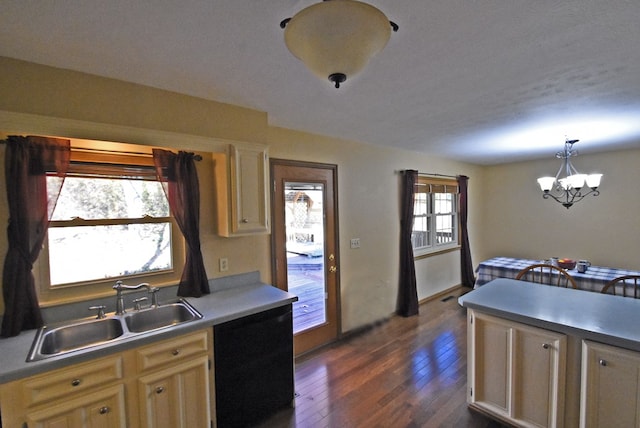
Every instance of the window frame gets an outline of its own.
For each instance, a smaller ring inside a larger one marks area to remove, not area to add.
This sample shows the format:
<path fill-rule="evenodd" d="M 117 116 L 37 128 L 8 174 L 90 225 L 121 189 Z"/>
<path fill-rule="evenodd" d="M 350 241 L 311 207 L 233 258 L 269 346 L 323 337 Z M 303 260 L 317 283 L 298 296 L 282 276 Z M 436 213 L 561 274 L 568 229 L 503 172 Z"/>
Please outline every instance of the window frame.
<path fill-rule="evenodd" d="M 50 277 L 48 238 L 44 242 L 43 247 L 37 261 L 34 265 L 34 275 L 37 284 L 36 289 L 41 307 L 108 296 L 114 293 L 112 287 L 116 280 L 134 284 L 147 282 L 159 287 L 174 285 L 180 281 L 185 261 L 185 243 L 184 238 L 173 216 L 169 213 L 169 217 L 155 217 L 145 216 L 138 218 L 112 220 L 89 220 L 77 219 L 57 221 L 51 221 L 50 227 L 58 227 L 86 225 L 123 224 L 133 224 L 163 222 L 170 222 L 172 241 L 172 269 L 110 278 L 77 282 L 52 286 Z M 144 148 L 144 152 L 130 152 L 114 143 L 115 150 L 101 150 L 93 148 L 71 148 L 71 164 L 67 176 L 88 177 L 98 177 L 104 175 L 98 171 L 106 171 L 113 176 L 119 175 L 124 178 L 137 179 L 142 175 L 148 180 L 155 181 L 155 167 L 150 148 Z"/>
<path fill-rule="evenodd" d="M 460 215 L 459 211 L 460 205 L 459 187 L 456 179 L 437 178 L 419 175 L 416 184 L 414 198 L 414 204 L 421 195 L 426 195 L 426 212 L 417 212 L 416 205 L 414 205 L 414 210 L 412 233 L 412 246 L 415 259 L 424 258 L 448 252 L 455 251 L 460 249 Z M 437 243 L 436 219 L 438 215 L 455 216 L 452 224 L 454 238 L 450 241 L 442 244 Z M 448 193 L 453 195 L 453 201 L 456 208 L 450 213 L 435 213 L 436 206 L 435 193 Z M 416 220 L 420 218 L 426 220 L 427 236 L 427 241 L 431 244 L 416 248 L 413 244 L 414 242 L 413 233 L 415 232 Z"/>

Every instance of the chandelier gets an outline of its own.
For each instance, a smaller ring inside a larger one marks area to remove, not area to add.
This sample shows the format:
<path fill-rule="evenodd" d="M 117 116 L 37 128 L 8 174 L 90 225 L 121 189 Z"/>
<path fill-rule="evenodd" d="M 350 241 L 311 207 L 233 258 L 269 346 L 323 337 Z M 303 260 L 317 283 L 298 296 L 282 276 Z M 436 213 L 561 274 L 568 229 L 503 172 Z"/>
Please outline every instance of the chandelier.
<path fill-rule="evenodd" d="M 573 149 L 573 145 L 580 140 L 570 140 L 566 139 L 564 147 L 564 150 L 556 153 L 556 158 L 562 159 L 562 164 L 555 177 L 542 177 L 537 179 L 543 194 L 544 199 L 552 198 L 568 209 L 575 203 L 578 202 L 588 195 L 598 196 L 599 192 L 597 188 L 600 184 L 602 174 L 580 174 L 571 163 L 570 158 L 579 155 L 577 151 Z"/>
<path fill-rule="evenodd" d="M 354 0 L 324 0 L 301 10 L 291 18 L 287 18 L 280 23 L 280 27 L 284 29 L 285 44 L 292 54 L 303 62 L 312 73 L 322 79 L 328 79 L 338 88 L 345 81 L 362 70 L 371 58 L 383 49 L 390 38 L 391 30 L 397 31 L 399 26 L 392 22 L 378 9 L 368 4 Z"/>

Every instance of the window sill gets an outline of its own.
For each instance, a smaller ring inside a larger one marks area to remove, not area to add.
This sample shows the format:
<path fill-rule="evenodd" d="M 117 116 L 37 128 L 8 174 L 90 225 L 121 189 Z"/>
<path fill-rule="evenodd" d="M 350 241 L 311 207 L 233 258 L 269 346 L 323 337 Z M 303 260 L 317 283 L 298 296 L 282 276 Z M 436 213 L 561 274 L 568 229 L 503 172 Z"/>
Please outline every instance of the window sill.
<path fill-rule="evenodd" d="M 435 250 L 431 252 L 419 254 L 420 255 L 414 255 L 414 260 L 418 260 L 427 258 L 456 251 L 459 251 L 461 247 L 460 245 L 456 245 L 456 246 L 444 248 L 439 250 Z"/>

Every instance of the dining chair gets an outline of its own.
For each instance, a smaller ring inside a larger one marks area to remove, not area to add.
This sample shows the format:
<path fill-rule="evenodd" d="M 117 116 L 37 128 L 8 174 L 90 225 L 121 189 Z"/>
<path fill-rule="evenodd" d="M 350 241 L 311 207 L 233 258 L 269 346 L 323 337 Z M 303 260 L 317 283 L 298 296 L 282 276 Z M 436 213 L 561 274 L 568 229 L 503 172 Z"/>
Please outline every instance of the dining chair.
<path fill-rule="evenodd" d="M 572 276 L 565 270 L 557 266 L 546 264 L 533 264 L 521 270 L 518 274 L 515 279 L 566 288 L 572 288 L 577 289 L 577 284 Z"/>
<path fill-rule="evenodd" d="M 640 275 L 624 275 L 616 278 L 610 281 L 602 288 L 601 293 L 617 295 L 627 297 L 640 298 Z"/>

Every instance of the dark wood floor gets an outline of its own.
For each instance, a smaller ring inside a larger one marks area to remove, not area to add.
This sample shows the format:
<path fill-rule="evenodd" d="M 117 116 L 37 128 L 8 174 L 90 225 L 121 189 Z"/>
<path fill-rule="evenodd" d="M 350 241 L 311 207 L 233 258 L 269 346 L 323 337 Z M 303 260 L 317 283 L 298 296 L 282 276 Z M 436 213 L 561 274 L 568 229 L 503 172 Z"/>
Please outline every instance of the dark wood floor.
<path fill-rule="evenodd" d="M 465 291 L 461 289 L 421 305 L 420 315 L 408 318 L 396 317 L 296 360 L 295 376 L 296 390 L 295 408 L 282 410 L 260 425 L 259 428 L 288 427 L 323 428 L 348 427 L 501 427 L 498 423 L 468 409 L 466 405 L 466 311 L 457 304 L 457 298 Z"/>

